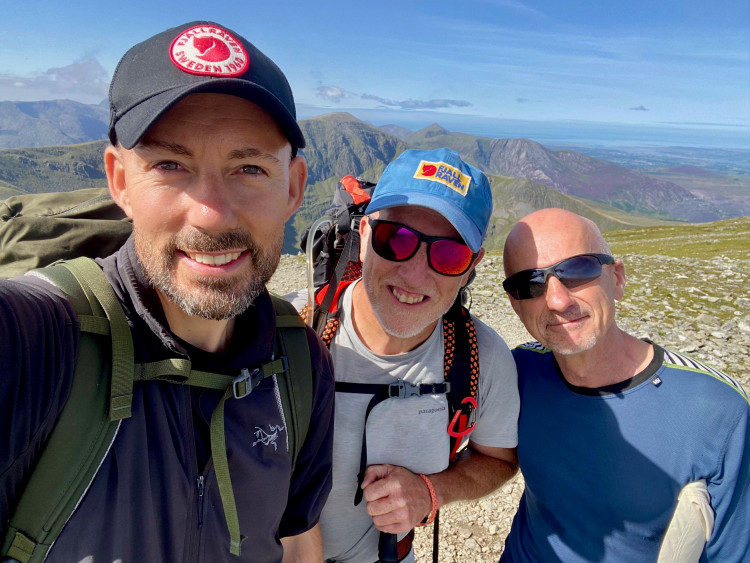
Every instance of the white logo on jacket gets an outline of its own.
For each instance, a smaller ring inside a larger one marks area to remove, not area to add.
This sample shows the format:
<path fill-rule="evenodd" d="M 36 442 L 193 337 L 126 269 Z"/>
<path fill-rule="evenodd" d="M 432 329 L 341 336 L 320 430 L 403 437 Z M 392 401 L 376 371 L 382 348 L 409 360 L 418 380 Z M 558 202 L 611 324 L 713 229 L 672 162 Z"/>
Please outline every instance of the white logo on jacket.
<path fill-rule="evenodd" d="M 276 442 L 278 438 L 278 431 L 286 431 L 285 426 L 269 424 L 269 431 L 267 432 L 260 427 L 256 426 L 254 431 L 256 441 L 251 444 L 254 448 L 257 444 L 261 444 L 265 446 L 273 445 L 275 452 L 278 447 Z"/>

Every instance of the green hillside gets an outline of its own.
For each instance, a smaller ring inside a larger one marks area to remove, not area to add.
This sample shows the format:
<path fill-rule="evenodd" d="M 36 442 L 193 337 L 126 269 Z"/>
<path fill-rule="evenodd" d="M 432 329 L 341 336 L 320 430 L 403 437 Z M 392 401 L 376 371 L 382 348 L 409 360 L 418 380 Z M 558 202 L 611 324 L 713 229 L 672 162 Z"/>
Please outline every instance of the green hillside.
<path fill-rule="evenodd" d="M 574 195 L 527 178 L 538 177 L 580 178 L 580 167 L 590 166 L 595 159 L 578 157 L 573 152 L 555 153 L 527 140 L 496 140 L 449 132 L 436 125 L 411 134 L 404 141 L 347 113 L 334 113 L 299 122 L 308 143 L 303 152 L 309 166 L 309 177 L 303 204 L 286 226 L 284 253 L 299 252 L 299 240 L 304 231 L 330 205 L 337 182 L 344 175 L 351 174 L 376 182 L 385 166 L 407 148 L 450 146 L 490 175 L 494 201 L 494 206 L 486 246 L 489 250 L 500 249 L 512 224 L 531 211 L 546 207 L 563 207 L 590 218 L 605 231 L 670 223 L 654 217 L 629 213 L 599 201 Z M 107 185 L 101 157 L 107 140 L 72 145 L 0 150 L 0 199 L 19 193 L 52 192 Z M 515 167 L 518 173 L 498 172 Z"/>

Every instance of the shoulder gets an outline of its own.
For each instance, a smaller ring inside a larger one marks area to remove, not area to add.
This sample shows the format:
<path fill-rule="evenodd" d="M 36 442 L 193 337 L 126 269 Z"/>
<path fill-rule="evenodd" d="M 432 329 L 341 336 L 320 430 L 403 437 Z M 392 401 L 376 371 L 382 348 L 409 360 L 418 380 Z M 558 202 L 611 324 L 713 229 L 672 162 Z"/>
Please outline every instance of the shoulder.
<path fill-rule="evenodd" d="M 72 323 L 76 321 L 76 315 L 73 307 L 63 293 L 50 282 L 36 275 L 29 274 L 7 280 L 0 280 L 0 307 L 4 318 L 21 317 L 25 322 L 14 327 L 18 331 L 33 322 L 41 322 L 45 324 Z"/>
<path fill-rule="evenodd" d="M 520 359 L 527 359 L 531 361 L 548 359 L 552 356 L 552 352 L 539 342 L 535 341 L 531 341 L 517 346 L 512 350 L 512 354 L 517 361 Z"/>
<path fill-rule="evenodd" d="M 708 393 L 741 399 L 746 403 L 749 399 L 746 391 L 739 382 L 729 375 L 706 364 L 679 353 L 662 348 L 663 354 L 663 369 L 667 374 L 679 376 L 685 385 L 695 389 L 702 394 Z"/>

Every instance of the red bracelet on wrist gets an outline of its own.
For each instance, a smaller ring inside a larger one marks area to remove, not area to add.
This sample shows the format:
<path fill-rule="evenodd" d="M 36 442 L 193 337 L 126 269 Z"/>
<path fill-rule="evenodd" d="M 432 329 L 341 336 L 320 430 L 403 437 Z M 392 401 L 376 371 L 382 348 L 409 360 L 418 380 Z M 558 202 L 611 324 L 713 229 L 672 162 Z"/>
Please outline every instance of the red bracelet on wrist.
<path fill-rule="evenodd" d="M 438 505 L 436 493 L 434 487 L 429 478 L 425 475 L 420 473 L 419 475 L 425 483 L 428 488 L 431 500 L 431 511 L 428 517 L 426 517 L 418 526 L 424 526 L 432 523 L 434 520 L 438 510 Z"/>

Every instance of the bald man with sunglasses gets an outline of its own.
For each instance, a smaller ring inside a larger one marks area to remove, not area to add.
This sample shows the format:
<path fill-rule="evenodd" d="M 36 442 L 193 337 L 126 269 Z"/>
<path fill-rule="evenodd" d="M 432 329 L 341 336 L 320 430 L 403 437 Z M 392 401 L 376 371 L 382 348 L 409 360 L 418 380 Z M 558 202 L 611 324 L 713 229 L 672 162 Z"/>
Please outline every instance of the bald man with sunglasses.
<path fill-rule="evenodd" d="M 624 332 L 615 322 L 615 302 L 624 296 L 626 276 L 623 261 L 615 259 L 594 222 L 562 209 L 543 209 L 526 216 L 512 228 L 504 247 L 505 280 L 503 284 L 514 310 L 537 342 L 513 350 L 518 369 L 521 404 L 518 456 L 526 488 L 505 546 L 501 562 L 581 562 L 708 561 L 737 562 L 750 560 L 750 410 L 744 389 L 726 374 Z"/>
<path fill-rule="evenodd" d="M 385 559 L 388 554 L 378 551 L 380 531 L 399 536 L 394 560 L 413 561 L 410 531 L 423 522 L 431 522 L 438 508 L 451 502 L 485 496 L 513 476 L 517 470 L 516 458 L 518 402 L 515 365 L 507 345 L 493 330 L 472 316 L 478 341 L 479 377 L 475 423 L 464 451 L 450 464 L 448 404 L 445 392 L 427 392 L 407 398 L 390 397 L 368 410 L 373 393 L 351 392 L 352 384 L 397 384 L 409 389 L 444 387 L 444 338 L 442 318 L 448 312 L 484 254 L 482 246 L 492 211 L 492 197 L 487 176 L 445 148 L 431 151 L 406 150 L 383 172 L 360 226 L 362 278 L 346 288 L 339 302 L 340 322 L 330 346 L 337 386 L 335 414 L 333 488 L 320 520 L 326 561 L 368 563 Z M 366 470 L 362 473 L 362 447 L 366 424 Z M 363 492 L 364 501 L 355 506 L 357 492 Z"/>

